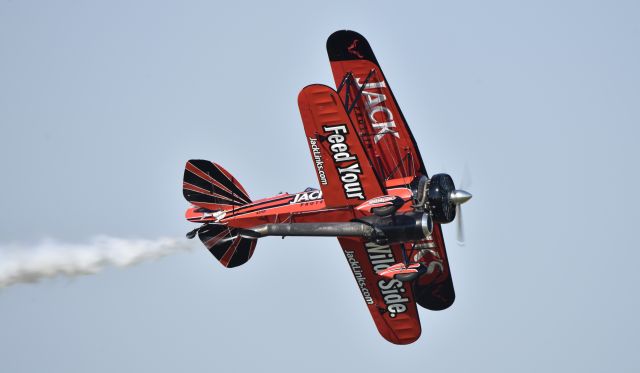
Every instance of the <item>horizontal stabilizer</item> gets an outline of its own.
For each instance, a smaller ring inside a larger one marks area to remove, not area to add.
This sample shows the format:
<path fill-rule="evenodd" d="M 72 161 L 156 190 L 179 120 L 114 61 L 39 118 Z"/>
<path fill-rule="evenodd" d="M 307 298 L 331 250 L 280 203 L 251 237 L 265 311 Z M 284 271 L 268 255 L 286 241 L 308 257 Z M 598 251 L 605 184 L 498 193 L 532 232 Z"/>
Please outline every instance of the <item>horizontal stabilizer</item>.
<path fill-rule="evenodd" d="M 237 229 L 230 228 L 222 224 L 208 224 L 198 230 L 198 237 L 212 254 L 219 260 L 222 265 L 229 268 L 236 267 L 245 263 L 250 259 L 256 246 L 257 240 L 253 239 L 249 239 L 239 235 Z"/>

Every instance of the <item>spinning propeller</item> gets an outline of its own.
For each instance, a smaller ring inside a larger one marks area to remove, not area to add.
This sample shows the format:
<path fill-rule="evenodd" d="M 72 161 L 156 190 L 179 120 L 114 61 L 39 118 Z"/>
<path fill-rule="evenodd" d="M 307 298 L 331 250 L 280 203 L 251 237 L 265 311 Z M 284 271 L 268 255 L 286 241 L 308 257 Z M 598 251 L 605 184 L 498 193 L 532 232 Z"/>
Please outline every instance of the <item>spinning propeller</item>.
<path fill-rule="evenodd" d="M 472 198 L 471 194 L 465 191 L 460 189 L 461 190 L 455 190 L 450 193 L 450 201 L 456 206 L 457 226 L 457 231 L 456 238 L 459 245 L 464 245 L 465 241 L 461 205 L 466 202 Z"/>
<path fill-rule="evenodd" d="M 464 190 L 471 187 L 471 176 L 470 171 L 468 165 L 465 164 L 463 175 L 459 185 L 461 189 L 453 191 L 451 197 L 452 202 L 456 204 L 457 226 L 456 239 L 459 245 L 463 246 L 465 243 L 465 239 L 463 219 L 462 214 L 461 205 L 471 199 L 472 195 Z"/>

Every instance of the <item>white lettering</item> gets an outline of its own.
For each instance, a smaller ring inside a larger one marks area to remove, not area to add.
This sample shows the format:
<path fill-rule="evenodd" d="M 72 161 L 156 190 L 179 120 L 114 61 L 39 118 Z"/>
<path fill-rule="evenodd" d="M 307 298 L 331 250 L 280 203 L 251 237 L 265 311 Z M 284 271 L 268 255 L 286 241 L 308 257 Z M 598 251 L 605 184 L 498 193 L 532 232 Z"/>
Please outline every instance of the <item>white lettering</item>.
<path fill-rule="evenodd" d="M 364 193 L 362 186 L 360 182 L 361 167 L 355 155 L 349 152 L 349 146 L 345 139 L 348 132 L 346 125 L 342 124 L 343 125 L 323 126 L 324 132 L 333 133 L 327 136 L 328 142 L 332 144 L 329 148 L 333 154 L 333 158 L 336 164 L 336 168 L 340 177 L 346 198 L 351 199 L 356 198 L 362 200 L 366 199 Z M 352 160 L 353 162 L 343 167 L 341 164 Z"/>
<path fill-rule="evenodd" d="M 390 129 L 396 127 L 393 119 L 393 115 L 390 109 L 383 104 L 387 98 L 383 93 L 379 93 L 368 91 L 374 89 L 386 88 L 386 83 L 382 81 L 380 82 L 369 82 L 364 85 L 363 95 L 366 102 L 365 108 L 368 116 L 372 123 L 373 128 L 379 130 L 374 137 L 374 142 L 377 143 L 387 134 L 391 134 L 398 139 L 399 135 L 397 131 Z M 375 114 L 379 112 L 386 114 L 386 121 L 382 122 L 377 120 Z M 360 77 L 355 79 L 357 87 L 362 89 L 363 85 L 359 81 Z"/>
<path fill-rule="evenodd" d="M 380 280 L 377 284 L 385 304 L 390 317 L 395 318 L 398 314 L 406 312 L 409 299 L 401 294 L 407 292 L 402 281 L 395 279 L 389 280 Z M 386 269 L 396 261 L 389 245 L 378 245 L 372 242 L 365 244 L 369 260 L 373 268 L 376 272 Z"/>

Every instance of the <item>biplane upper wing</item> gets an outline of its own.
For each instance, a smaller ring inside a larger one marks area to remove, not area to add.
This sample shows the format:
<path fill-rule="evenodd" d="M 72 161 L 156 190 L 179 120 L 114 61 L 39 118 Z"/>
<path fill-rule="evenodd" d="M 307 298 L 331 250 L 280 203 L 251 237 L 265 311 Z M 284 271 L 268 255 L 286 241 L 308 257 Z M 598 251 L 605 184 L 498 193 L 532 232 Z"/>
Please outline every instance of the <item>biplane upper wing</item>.
<path fill-rule="evenodd" d="M 302 89 L 298 98 L 299 107 L 313 162 L 322 191 L 326 207 L 340 207 L 358 205 L 370 199 L 384 194 L 382 185 L 369 161 L 359 137 L 335 90 L 325 85 L 313 84 Z"/>
<path fill-rule="evenodd" d="M 338 92 L 345 109 L 354 123 L 366 153 L 376 173 L 383 181 L 405 177 L 428 176 L 425 166 L 414 138 L 368 41 L 359 33 L 348 30 L 343 30 L 332 33 L 327 41 L 327 50 Z M 445 245 L 440 224 L 434 224 L 433 243 L 443 259 L 446 277 L 436 284 L 422 284 L 419 280 L 415 285 L 416 300 L 421 306 L 433 310 L 445 309 L 453 303 L 455 296 Z"/>
<path fill-rule="evenodd" d="M 327 39 L 327 48 L 332 70 L 338 91 L 345 106 L 355 123 L 367 153 L 376 170 L 384 180 L 426 174 L 426 170 L 413 136 L 368 42 L 363 36 L 354 31 L 342 30 L 334 33 Z"/>
<path fill-rule="evenodd" d="M 372 242 L 366 243 L 360 238 L 352 238 L 340 237 L 338 239 L 356 280 L 366 304 L 381 335 L 387 340 L 396 344 L 409 344 L 418 339 L 421 333 L 421 328 L 412 286 L 395 279 L 390 280 L 379 277 L 376 272 L 384 269 L 401 260 L 403 246 L 398 244 L 392 245 L 378 245 Z"/>

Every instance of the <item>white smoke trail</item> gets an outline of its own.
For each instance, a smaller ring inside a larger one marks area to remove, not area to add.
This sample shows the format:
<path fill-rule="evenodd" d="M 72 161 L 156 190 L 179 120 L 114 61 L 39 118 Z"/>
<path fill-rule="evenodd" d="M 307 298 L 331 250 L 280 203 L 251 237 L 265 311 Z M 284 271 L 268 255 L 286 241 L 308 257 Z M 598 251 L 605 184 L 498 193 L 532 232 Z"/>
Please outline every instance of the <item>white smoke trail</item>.
<path fill-rule="evenodd" d="M 101 236 L 93 239 L 88 244 L 74 244 L 62 243 L 51 240 L 46 240 L 32 247 L 27 247 L 23 245 L 0 245 L 0 288 L 19 283 L 34 283 L 46 278 L 61 276 L 72 277 L 97 273 L 107 266 L 125 267 L 137 264 L 144 261 L 159 258 L 174 253 L 191 249 L 194 244 L 183 239 L 167 238 L 161 238 L 153 240 L 135 239 L 126 239 Z"/>

